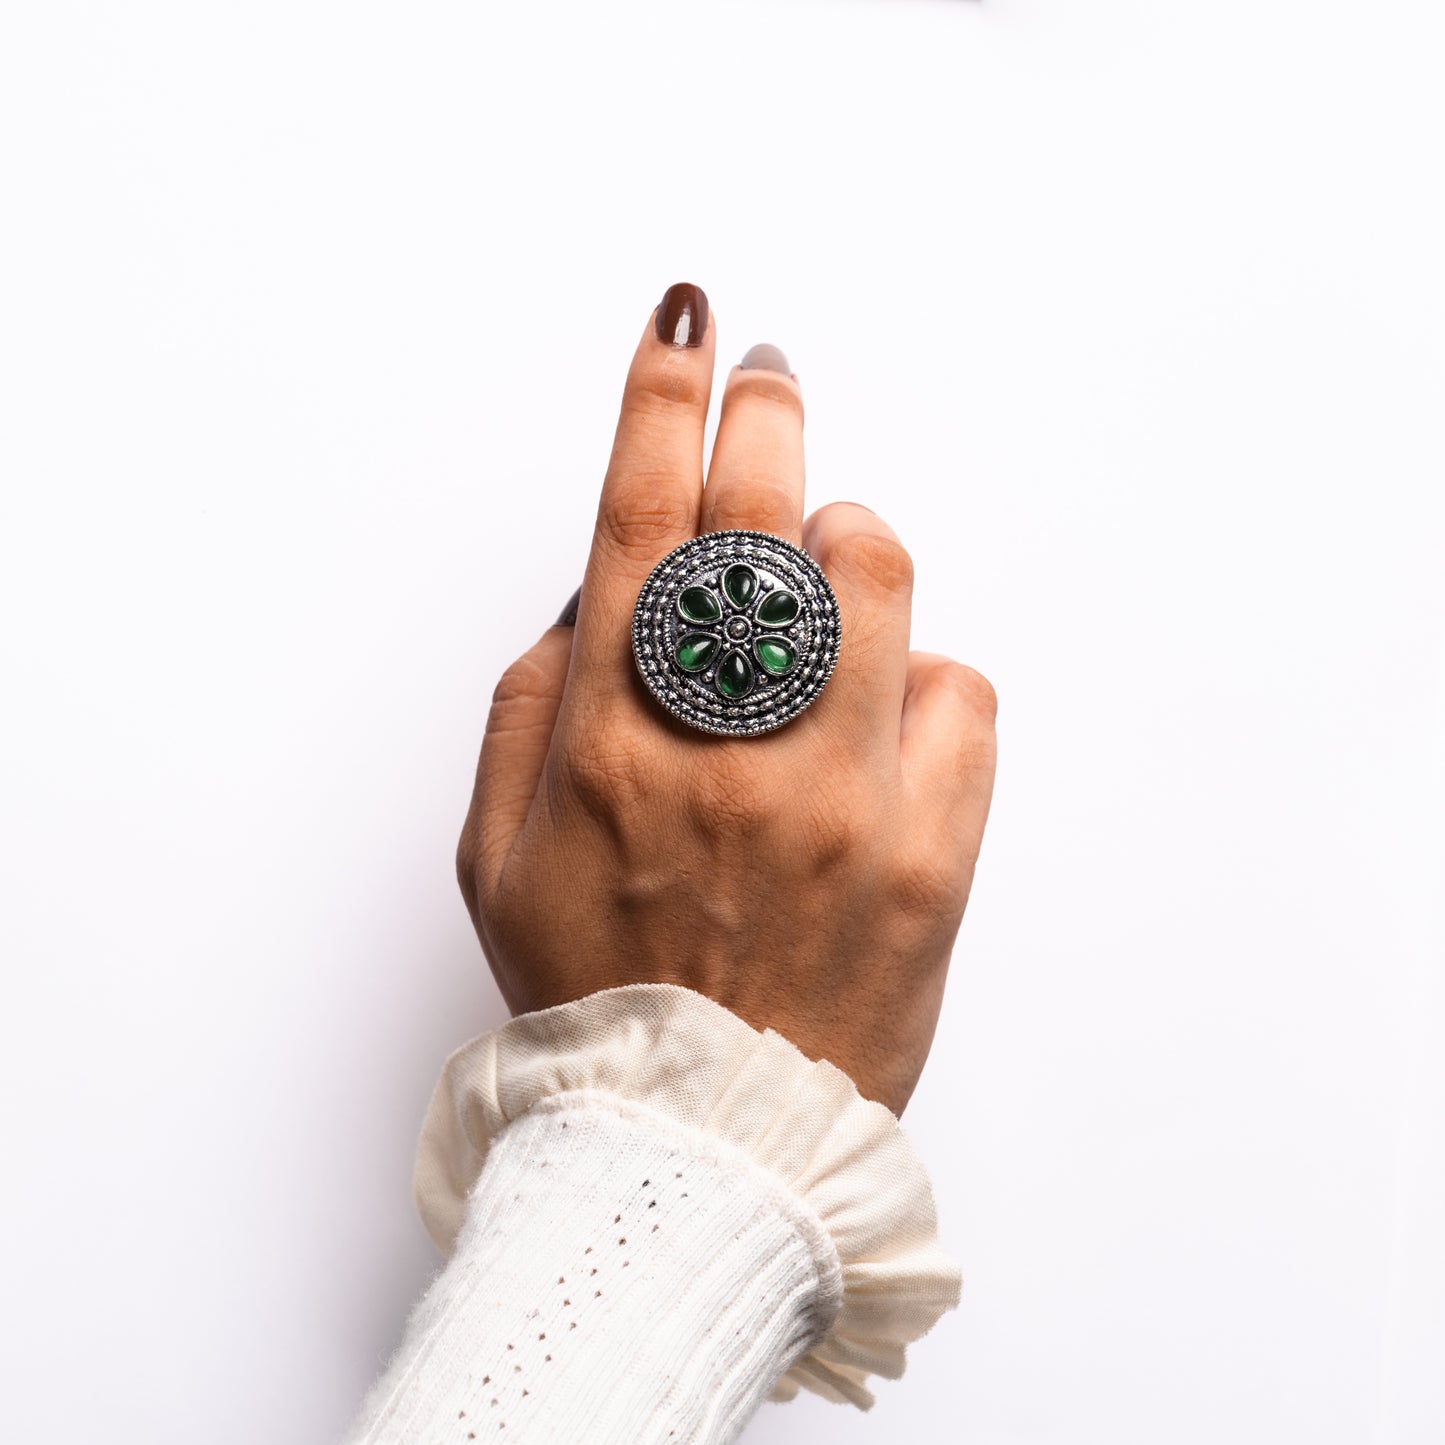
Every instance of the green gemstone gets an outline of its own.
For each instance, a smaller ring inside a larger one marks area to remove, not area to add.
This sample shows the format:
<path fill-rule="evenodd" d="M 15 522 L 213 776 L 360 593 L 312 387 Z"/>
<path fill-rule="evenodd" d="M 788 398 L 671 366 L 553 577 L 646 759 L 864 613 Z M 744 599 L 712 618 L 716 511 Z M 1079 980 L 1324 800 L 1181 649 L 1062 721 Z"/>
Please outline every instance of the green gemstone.
<path fill-rule="evenodd" d="M 692 633 L 681 638 L 676 647 L 674 656 L 679 666 L 687 672 L 698 672 L 707 666 L 715 655 L 719 646 L 719 640 L 714 636 L 698 633 Z"/>
<path fill-rule="evenodd" d="M 708 588 L 695 586 L 684 589 L 678 598 L 677 607 L 680 614 L 688 621 L 701 624 L 714 623 L 722 617 L 722 607 L 715 594 Z"/>
<path fill-rule="evenodd" d="M 754 570 L 745 563 L 737 563 L 726 568 L 722 575 L 722 585 L 724 592 L 731 602 L 740 609 L 746 607 L 758 590 L 759 580 Z"/>
<path fill-rule="evenodd" d="M 736 699 L 743 697 L 752 689 L 755 680 L 753 670 L 746 656 L 741 650 L 733 649 L 725 655 L 717 671 L 716 680 L 719 691 L 727 698 Z"/>
<path fill-rule="evenodd" d="M 796 663 L 796 651 L 792 643 L 783 638 L 762 637 L 757 640 L 754 649 L 759 661 L 769 674 L 776 676 L 785 675 Z"/>
<path fill-rule="evenodd" d="M 795 595 L 783 589 L 776 589 L 767 595 L 760 604 L 757 613 L 757 620 L 761 625 L 771 627 L 783 627 L 793 622 L 799 614 L 799 603 Z"/>

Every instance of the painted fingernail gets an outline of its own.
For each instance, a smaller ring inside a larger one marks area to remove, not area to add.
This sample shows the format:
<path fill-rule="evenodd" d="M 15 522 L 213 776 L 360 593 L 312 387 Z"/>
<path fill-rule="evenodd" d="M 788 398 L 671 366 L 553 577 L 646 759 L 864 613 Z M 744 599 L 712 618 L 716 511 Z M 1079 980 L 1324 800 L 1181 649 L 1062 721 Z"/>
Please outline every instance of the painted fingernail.
<path fill-rule="evenodd" d="M 574 626 L 577 620 L 581 586 L 574 592 L 559 616 L 554 626 Z"/>
<path fill-rule="evenodd" d="M 778 347 L 767 343 L 760 343 L 749 349 L 742 359 L 740 364 L 743 369 L 772 371 L 788 375 L 793 374 L 787 358 Z"/>
<path fill-rule="evenodd" d="M 655 323 L 658 340 L 675 347 L 696 347 L 701 345 L 707 329 L 708 317 L 708 301 L 702 289 L 690 283 L 677 283 L 667 290 L 657 310 Z"/>

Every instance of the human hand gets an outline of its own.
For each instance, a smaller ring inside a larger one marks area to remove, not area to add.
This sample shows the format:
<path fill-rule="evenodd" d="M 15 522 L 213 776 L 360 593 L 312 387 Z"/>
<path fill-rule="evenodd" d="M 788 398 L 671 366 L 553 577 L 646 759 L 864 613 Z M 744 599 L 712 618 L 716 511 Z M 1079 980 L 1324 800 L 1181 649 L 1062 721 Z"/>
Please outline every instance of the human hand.
<path fill-rule="evenodd" d="M 715 328 L 700 290 L 671 287 L 641 340 L 630 369 L 574 623 L 553 627 L 501 677 L 487 722 L 474 793 L 457 856 L 460 884 L 502 994 L 515 1015 L 632 982 L 672 982 L 706 994 L 758 1028 L 773 1027 L 813 1059 L 826 1058 L 851 1075 L 861 1093 L 902 1113 L 933 1041 L 951 950 L 968 896 L 991 797 L 995 758 L 994 691 L 980 674 L 946 657 L 908 651 L 912 562 L 892 530 L 872 512 L 851 502 L 827 505 L 803 520 L 802 393 L 776 348 L 758 346 L 727 377 L 715 445 L 704 485 L 703 442 L 714 364 Z M 830 683 L 803 714 L 776 731 L 749 738 L 709 736 L 673 719 L 646 691 L 631 656 L 630 621 L 641 585 L 664 554 L 699 533 L 733 528 L 765 531 L 802 544 L 831 579 L 842 618 L 842 651 Z"/>

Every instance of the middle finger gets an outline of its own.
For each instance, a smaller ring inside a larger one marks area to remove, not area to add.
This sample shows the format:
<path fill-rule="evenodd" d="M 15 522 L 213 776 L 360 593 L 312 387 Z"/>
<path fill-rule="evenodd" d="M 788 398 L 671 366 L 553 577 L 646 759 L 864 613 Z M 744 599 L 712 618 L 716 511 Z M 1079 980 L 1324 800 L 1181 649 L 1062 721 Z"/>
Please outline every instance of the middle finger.
<path fill-rule="evenodd" d="M 804 489 L 803 406 L 800 388 L 783 354 L 775 346 L 754 346 L 727 378 L 717 434 L 702 500 L 701 531 L 708 532 L 737 528 L 764 531 L 796 543 L 801 543 Z"/>

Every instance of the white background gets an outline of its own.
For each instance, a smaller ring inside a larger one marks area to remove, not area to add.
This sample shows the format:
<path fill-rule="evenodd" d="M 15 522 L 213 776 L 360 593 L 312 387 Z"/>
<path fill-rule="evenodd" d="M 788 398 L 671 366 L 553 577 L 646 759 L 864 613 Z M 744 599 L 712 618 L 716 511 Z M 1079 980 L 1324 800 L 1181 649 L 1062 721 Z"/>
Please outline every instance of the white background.
<path fill-rule="evenodd" d="M 974 1445 L 1438 1445 L 1445 1436 L 1445 990 L 1442 986 L 1442 321 L 1442 25 L 1437 4 L 1309 0 L 771 0 L 765 4 L 45 4 L 7 5 L 0 33 L 0 628 L 4 1133 L 0 1433 L 8 1441 L 321 1442 L 337 1438 L 435 1263 L 408 1200 L 412 1137 L 443 1054 L 504 1015 L 454 888 L 452 857 L 493 679 L 555 616 L 581 570 L 624 368 L 650 308 L 677 278 L 710 291 L 725 361 L 762 339 L 786 348 L 808 397 L 811 501 L 856 497 L 892 520 L 918 561 L 915 641 L 984 669 L 1002 694 L 1000 786 L 932 1062 L 905 1121 L 935 1175 L 945 1239 L 965 1261 L 966 1292 L 868 1417 L 814 1401 L 762 1410 L 748 1441 L 959 1441 Z"/>

